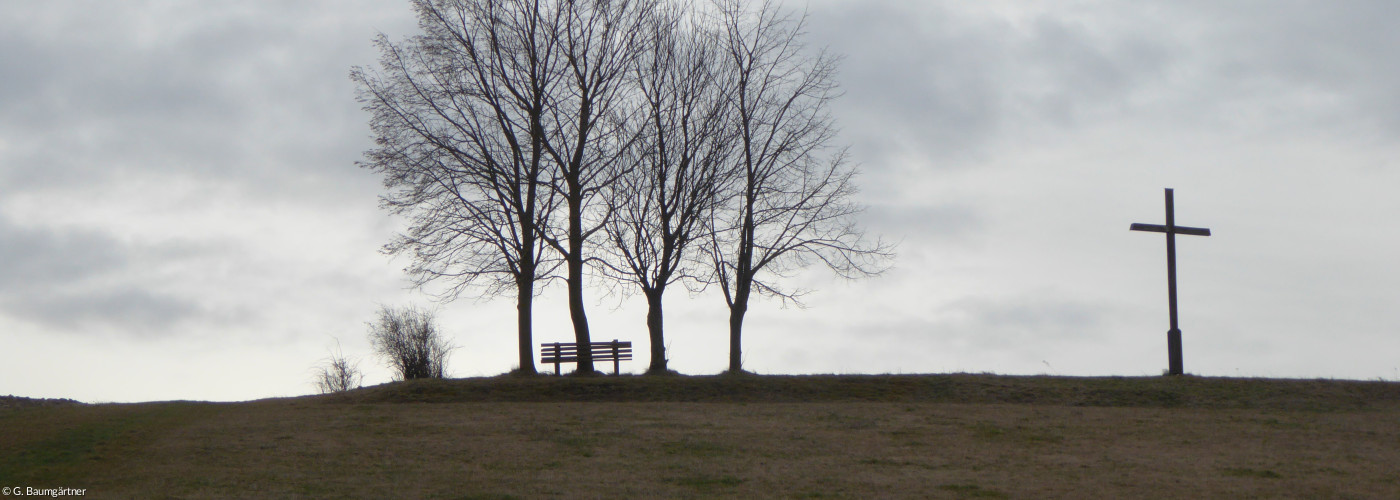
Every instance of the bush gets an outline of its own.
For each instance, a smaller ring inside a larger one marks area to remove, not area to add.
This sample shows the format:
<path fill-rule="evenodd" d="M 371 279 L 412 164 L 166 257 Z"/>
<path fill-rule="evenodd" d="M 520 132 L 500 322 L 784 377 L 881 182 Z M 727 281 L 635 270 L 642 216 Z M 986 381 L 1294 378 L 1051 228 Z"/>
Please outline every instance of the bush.
<path fill-rule="evenodd" d="M 453 348 L 442 337 L 436 325 L 433 313 L 415 308 L 392 309 L 387 307 L 380 307 L 378 322 L 370 324 L 370 339 L 375 353 L 383 358 L 386 364 L 396 372 L 394 380 L 403 380 L 423 378 L 443 378 L 448 354 Z"/>
<path fill-rule="evenodd" d="M 320 370 L 316 377 L 315 384 L 319 392 L 323 394 L 342 392 L 360 387 L 363 376 L 358 367 L 358 361 L 353 363 L 346 359 L 337 346 L 337 351 L 331 355 L 319 369 Z"/>

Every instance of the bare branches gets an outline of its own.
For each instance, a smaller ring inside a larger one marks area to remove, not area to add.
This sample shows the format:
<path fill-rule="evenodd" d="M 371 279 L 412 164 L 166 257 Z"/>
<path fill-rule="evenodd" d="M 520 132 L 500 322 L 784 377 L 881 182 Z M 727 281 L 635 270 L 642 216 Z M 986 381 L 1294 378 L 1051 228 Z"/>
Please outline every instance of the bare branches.
<path fill-rule="evenodd" d="M 337 349 L 325 360 L 323 365 L 317 367 L 318 371 L 315 378 L 314 383 L 319 393 L 324 394 L 343 392 L 360 387 L 363 375 L 358 366 L 358 362 L 350 362 L 340 350 L 337 340 Z"/>
<path fill-rule="evenodd" d="M 522 278 L 534 279 L 549 268 L 537 236 L 547 225 L 556 200 L 546 189 L 550 174 L 543 160 L 543 116 L 558 69 L 549 56 L 547 31 L 549 19 L 523 2 L 433 2 L 415 1 L 424 34 L 396 44 L 379 37 L 382 73 L 356 68 L 351 77 L 361 86 L 359 99 L 370 113 L 377 147 L 367 153 L 362 166 L 382 174 L 389 193 L 382 198 L 385 209 L 410 217 L 411 229 L 386 247 L 387 252 L 413 256 L 409 271 L 417 285 L 443 281 L 451 285 L 443 295 L 449 299 L 478 284 L 485 296 L 514 292 Z"/>
<path fill-rule="evenodd" d="M 531 306 L 537 280 L 549 278 L 560 262 L 547 252 L 544 238 L 562 200 L 551 187 L 558 173 L 547 153 L 553 131 L 548 116 L 565 87 L 567 66 L 556 45 L 566 20 L 556 2 L 525 0 L 414 0 L 423 34 L 396 44 L 380 36 L 381 72 L 354 69 L 350 77 L 359 84 L 359 99 L 371 114 L 370 125 L 377 144 L 359 165 L 383 175 L 388 193 L 381 198 L 385 209 L 409 218 L 410 228 L 385 247 L 385 252 L 411 256 L 408 272 L 416 285 L 445 284 L 440 296 L 450 300 L 469 290 L 488 297 L 511 293 L 517 297 L 520 362 L 523 371 L 533 374 Z"/>
<path fill-rule="evenodd" d="M 469 292 L 487 296 L 514 293 L 518 302 L 521 369 L 533 373 L 530 308 L 537 280 L 565 280 L 576 343 L 591 341 L 582 295 L 586 267 L 647 295 L 655 369 L 664 367 L 660 297 L 671 283 L 718 285 L 731 312 L 731 370 L 738 370 L 739 334 L 749 299 L 754 292 L 795 301 L 803 292 L 778 286 L 785 274 L 818 263 L 849 279 L 881 273 L 891 247 L 868 239 L 853 222 L 861 207 L 853 204 L 855 167 L 835 142 L 836 130 L 826 105 L 837 96 L 835 57 L 802 45 L 802 19 L 785 14 L 774 1 L 714 0 L 702 8 L 682 0 L 413 0 L 423 34 L 397 43 L 379 37 L 380 71 L 352 70 L 377 143 L 360 165 L 384 176 L 383 208 L 407 218 L 411 226 L 384 248 L 388 252 L 412 257 L 407 270 L 417 285 L 444 284 L 447 299 Z M 591 360 L 583 356 L 578 371 L 593 372 Z"/>
<path fill-rule="evenodd" d="M 749 299 L 754 292 L 780 297 L 785 301 L 798 299 L 803 291 L 784 291 L 775 280 L 817 261 L 846 278 L 876 275 L 884 270 L 883 263 L 892 255 L 890 246 L 879 241 L 869 242 L 852 220 L 862 209 L 849 200 L 855 193 L 855 168 L 847 160 L 846 150 L 833 147 L 836 130 L 826 105 L 839 95 L 834 78 L 837 60 L 823 51 L 810 57 L 800 40 L 804 21 L 784 14 L 773 1 L 765 0 L 753 8 L 741 0 L 715 0 L 721 29 L 720 45 L 724 55 L 724 76 L 733 86 L 728 104 L 737 131 L 736 182 L 723 203 L 710 212 L 707 249 L 714 267 L 714 276 L 730 309 L 731 350 L 730 372 L 741 369 L 740 334 Z"/>
<path fill-rule="evenodd" d="M 623 176 L 629 166 L 619 161 L 635 138 L 628 124 L 632 118 L 624 105 L 629 93 L 626 76 L 637 54 L 637 45 L 647 13 L 654 5 L 654 0 L 612 0 L 608 1 L 559 1 L 553 3 L 562 20 L 556 33 L 556 44 L 563 67 L 560 87 L 547 110 L 549 130 L 545 148 L 554 163 L 557 175 L 551 184 L 554 193 L 563 198 L 564 210 L 563 234 L 545 230 L 542 237 L 565 259 L 569 306 L 576 342 L 583 344 L 591 341 L 582 295 L 585 263 L 585 248 L 611 215 L 608 205 L 594 203 L 595 197 Z M 590 353 L 582 352 L 578 364 L 579 373 L 594 372 Z"/>
<path fill-rule="evenodd" d="M 637 138 L 627 151 L 628 175 L 621 177 L 608 198 L 612 218 L 606 226 L 607 239 L 618 258 L 606 264 L 612 273 L 645 289 L 661 287 L 689 275 L 685 264 L 689 245 L 702 234 L 703 218 L 732 180 L 728 156 L 735 142 L 725 110 L 728 82 L 717 79 L 718 54 L 715 38 L 683 10 L 673 6 L 666 10 L 658 10 L 650 19 L 643 50 L 631 71 L 638 94 L 633 103 Z"/>
<path fill-rule="evenodd" d="M 395 373 L 396 380 L 405 380 L 421 378 L 443 378 L 445 374 L 445 363 L 450 352 L 454 349 L 442 336 L 435 323 L 435 317 L 431 312 L 412 308 L 394 309 L 381 306 L 377 322 L 370 324 L 370 339 L 374 350 Z"/>
<path fill-rule="evenodd" d="M 731 180 L 730 164 L 727 160 L 734 143 L 726 110 L 727 82 L 718 78 L 719 60 L 718 40 L 703 22 L 681 4 L 665 4 L 651 12 L 640 40 L 641 48 L 627 76 L 635 90 L 629 114 L 635 137 L 623 152 L 627 168 L 611 190 L 606 202 L 611 217 L 604 226 L 607 239 L 606 249 L 613 257 L 601 261 L 605 271 L 624 284 L 625 289 L 634 287 L 646 294 L 649 303 L 648 324 L 653 350 L 651 372 L 666 371 L 661 300 L 667 285 L 695 275 L 687 264 L 695 260 L 694 243 L 703 233 L 706 215 Z"/>

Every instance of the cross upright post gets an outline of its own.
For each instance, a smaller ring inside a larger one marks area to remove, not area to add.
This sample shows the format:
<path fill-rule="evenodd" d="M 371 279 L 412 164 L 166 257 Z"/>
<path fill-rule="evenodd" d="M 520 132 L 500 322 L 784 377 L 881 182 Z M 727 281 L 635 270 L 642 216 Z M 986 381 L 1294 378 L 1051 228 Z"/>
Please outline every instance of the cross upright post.
<path fill-rule="evenodd" d="M 1174 218 L 1173 188 L 1166 188 L 1165 193 L 1166 225 L 1133 223 L 1129 230 L 1166 233 L 1168 284 L 1168 292 L 1170 328 L 1168 334 L 1169 366 L 1168 371 L 1169 375 L 1184 375 L 1182 356 L 1182 339 L 1178 321 L 1176 267 L 1175 234 L 1181 234 L 1203 236 L 1210 236 L 1210 229 L 1181 226 L 1176 226 Z"/>

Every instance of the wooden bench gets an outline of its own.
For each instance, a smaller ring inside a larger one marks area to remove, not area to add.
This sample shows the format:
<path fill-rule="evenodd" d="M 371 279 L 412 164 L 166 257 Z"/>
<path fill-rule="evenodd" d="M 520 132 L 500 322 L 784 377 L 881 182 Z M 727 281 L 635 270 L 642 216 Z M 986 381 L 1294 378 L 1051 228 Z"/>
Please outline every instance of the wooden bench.
<path fill-rule="evenodd" d="M 612 361 L 614 365 L 614 375 L 620 374 L 620 360 L 632 360 L 632 343 L 614 340 L 610 342 L 593 342 L 588 344 L 593 361 Z M 578 343 L 555 343 L 541 343 L 541 363 L 554 365 L 556 375 L 561 375 L 560 363 L 578 362 L 580 351 Z"/>

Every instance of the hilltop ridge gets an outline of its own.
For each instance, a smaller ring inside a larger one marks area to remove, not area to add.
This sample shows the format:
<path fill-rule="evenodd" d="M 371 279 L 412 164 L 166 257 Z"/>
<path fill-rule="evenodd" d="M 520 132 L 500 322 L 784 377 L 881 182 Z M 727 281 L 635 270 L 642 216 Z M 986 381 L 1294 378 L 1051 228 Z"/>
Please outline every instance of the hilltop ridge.
<path fill-rule="evenodd" d="M 1202 377 L 1082 377 L 945 374 L 941 375 L 802 375 L 674 376 L 521 377 L 506 375 L 482 378 L 427 380 L 388 383 L 337 394 L 314 397 L 323 402 L 341 403 L 563 402 L 721 402 L 744 403 L 773 402 L 907 402 L 1117 407 L 1347 410 L 1400 407 L 1400 383 L 1376 381 L 1212 378 Z"/>

